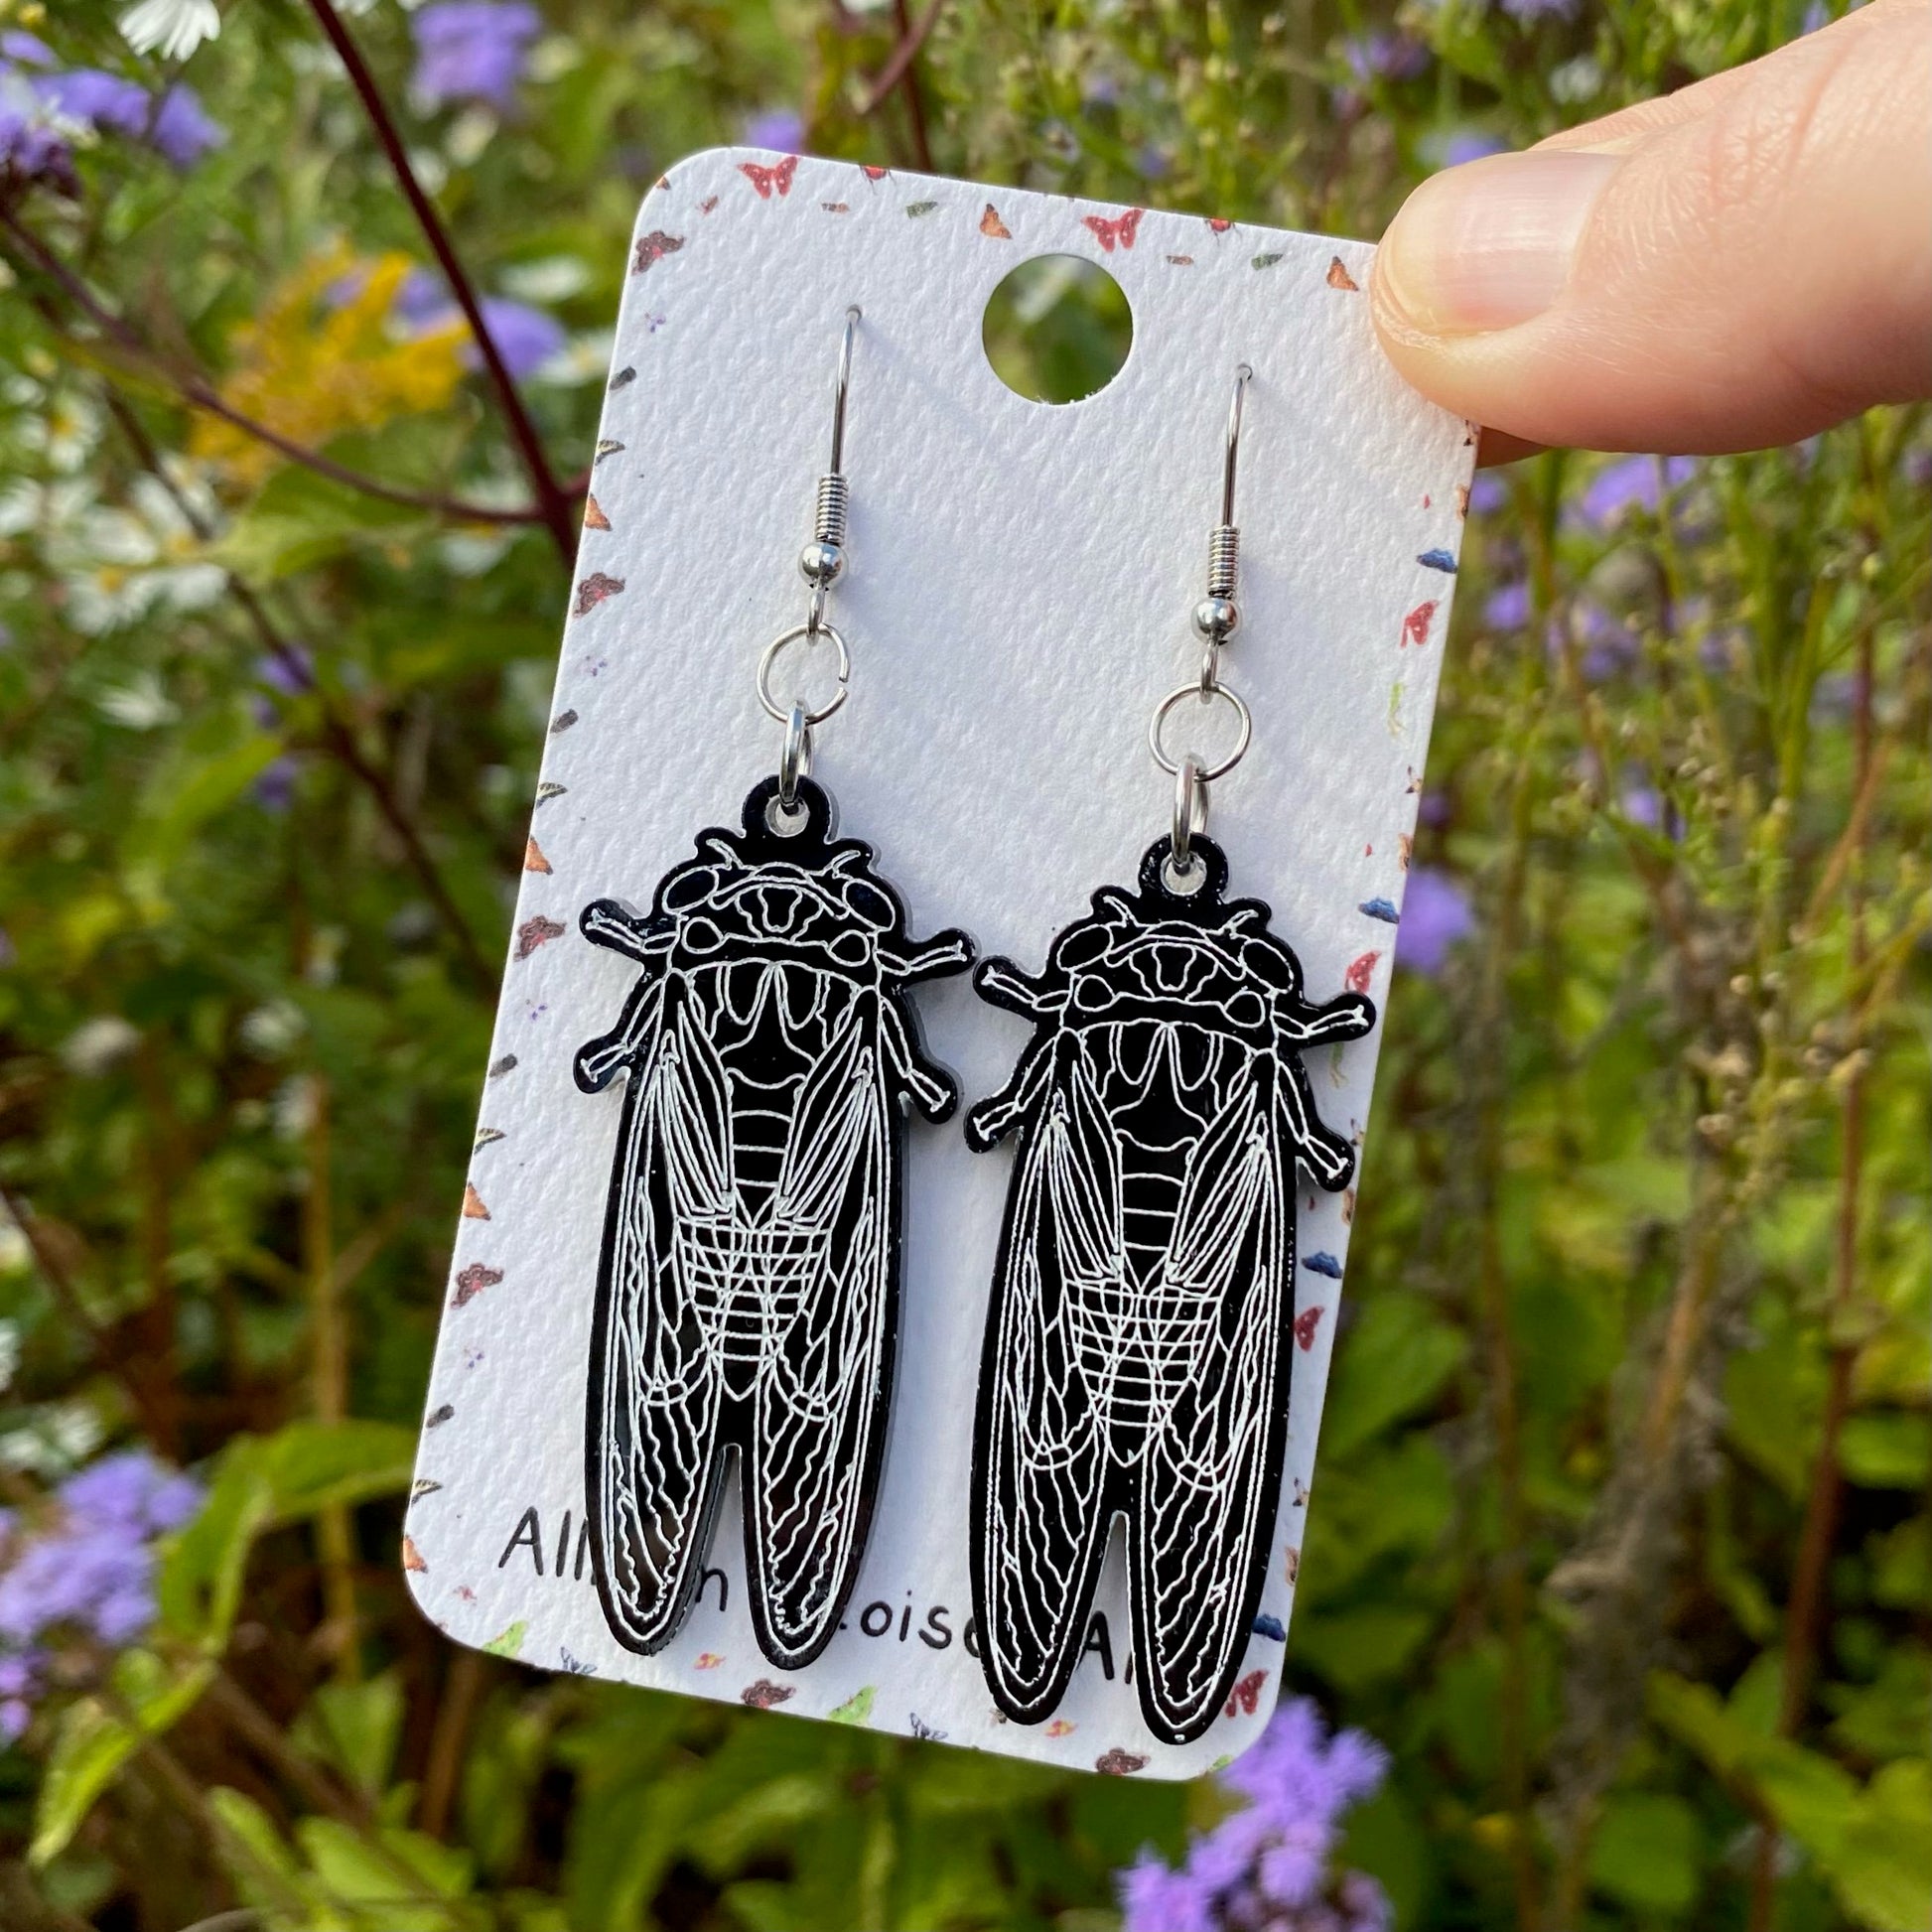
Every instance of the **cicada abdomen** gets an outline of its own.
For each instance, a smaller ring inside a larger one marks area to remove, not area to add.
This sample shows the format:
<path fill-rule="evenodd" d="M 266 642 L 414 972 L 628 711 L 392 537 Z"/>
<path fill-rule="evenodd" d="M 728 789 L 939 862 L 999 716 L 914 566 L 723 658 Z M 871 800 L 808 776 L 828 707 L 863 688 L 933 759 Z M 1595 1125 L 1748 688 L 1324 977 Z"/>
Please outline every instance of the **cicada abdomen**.
<path fill-rule="evenodd" d="M 627 1072 L 608 1202 L 588 1378 L 585 1478 L 594 1572 L 610 1629 L 630 1650 L 656 1652 L 678 1633 L 700 1580 L 729 1447 L 738 1448 L 743 1477 L 750 1613 L 760 1649 L 779 1668 L 802 1669 L 830 1640 L 857 1573 L 879 1477 L 887 1431 L 898 1289 L 903 1115 L 908 1104 L 936 1123 L 956 1105 L 954 1080 L 924 1055 L 906 989 L 971 964 L 972 942 L 956 930 L 919 945 L 906 938 L 904 908 L 861 842 L 833 839 L 826 794 L 801 779 L 802 822 L 787 834 L 773 812 L 776 778 L 749 794 L 742 835 L 714 828 L 698 835 L 696 856 L 662 879 L 647 916 L 599 900 L 581 916 L 585 936 L 633 958 L 643 970 L 616 1029 L 579 1051 L 576 1082 L 591 1094 Z"/>
<path fill-rule="evenodd" d="M 1081 1651 L 1111 1521 L 1125 1517 L 1138 1698 L 1151 1730 L 1173 1744 L 1198 1738 L 1221 1710 L 1237 1674 L 1260 1597 L 1277 1511 L 1288 1417 L 1297 1165 L 1329 1191 L 1345 1187 L 1353 1172 L 1353 1146 L 1318 1120 L 1300 1051 L 1368 1033 L 1375 1010 L 1358 994 L 1310 1005 L 1294 953 L 1268 930 L 1269 908 L 1255 900 L 1226 900 L 1226 859 L 1204 838 L 1194 845 L 1207 873 L 1191 894 L 1168 883 L 1169 841 L 1147 852 L 1137 894 L 1103 888 L 1089 915 L 1058 933 L 1038 978 L 989 958 L 974 977 L 981 997 L 1034 1019 L 1037 1029 L 1004 1091 L 970 1111 L 966 1138 L 980 1152 L 1011 1134 L 1019 1140 L 983 1351 L 975 1434 L 971 1562 L 979 1647 L 993 1696 L 1010 1719 L 1035 1724 L 1059 1704 Z"/>

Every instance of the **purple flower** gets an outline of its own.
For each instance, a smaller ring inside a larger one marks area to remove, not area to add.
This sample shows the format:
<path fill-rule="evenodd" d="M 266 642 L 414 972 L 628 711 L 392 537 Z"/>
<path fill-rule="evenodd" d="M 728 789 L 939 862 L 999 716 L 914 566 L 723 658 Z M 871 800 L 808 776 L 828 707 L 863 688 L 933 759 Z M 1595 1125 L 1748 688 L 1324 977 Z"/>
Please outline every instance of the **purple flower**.
<path fill-rule="evenodd" d="M 1486 515 L 1499 510 L 1507 500 L 1507 487 L 1499 478 L 1488 472 L 1481 472 L 1474 477 L 1469 486 L 1468 508 L 1471 514 Z"/>
<path fill-rule="evenodd" d="M 37 83 L 38 90 L 62 115 L 101 130 L 137 137 L 146 134 L 153 109 L 148 94 L 139 84 L 98 69 L 82 69 L 45 75 Z"/>
<path fill-rule="evenodd" d="M 1378 1885 L 1360 1873 L 1332 1874 L 1329 1867 L 1343 1811 L 1375 1790 L 1386 1771 L 1386 1756 L 1370 1738 L 1350 1730 L 1330 1738 L 1311 1702 L 1297 1699 L 1280 1707 L 1256 1745 L 1222 1774 L 1222 1783 L 1251 1801 L 1192 1842 L 1180 1869 L 1171 1869 L 1150 1852 L 1117 1878 L 1126 1932 L 1212 1932 L 1224 1927 L 1280 1928 L 1280 1932 L 1387 1932 L 1388 1908 Z"/>
<path fill-rule="evenodd" d="M 392 302 L 392 313 L 405 323 L 420 328 L 436 320 L 446 320 L 455 305 L 440 278 L 426 270 L 411 270 L 397 286 Z M 340 300 L 344 304 L 357 297 L 366 281 L 366 272 L 359 270 L 342 278 L 337 286 L 342 292 Z M 332 288 L 331 300 L 338 299 Z"/>
<path fill-rule="evenodd" d="M 528 375 L 561 349 L 567 337 L 563 328 L 544 312 L 504 298 L 484 296 L 479 299 L 485 327 L 512 378 Z M 392 311 L 397 318 L 419 331 L 440 330 L 461 319 L 461 312 L 438 277 L 419 269 L 404 278 L 397 290 Z M 481 365 L 481 356 L 473 342 L 464 348 L 465 363 L 473 369 Z"/>
<path fill-rule="evenodd" d="M 544 312 L 503 298 L 483 297 L 480 304 L 486 330 L 511 377 L 520 378 L 533 372 L 562 348 L 566 340 L 564 328 Z M 482 361 L 473 344 L 465 348 L 465 361 L 474 368 Z"/>
<path fill-rule="evenodd" d="M 1655 789 L 1647 785 L 1630 784 L 1622 792 L 1620 803 L 1624 816 L 1633 823 L 1650 830 L 1656 830 L 1662 823 L 1663 812 L 1661 799 Z"/>
<path fill-rule="evenodd" d="M 1573 605 L 1570 620 L 1571 629 L 1582 648 L 1581 671 L 1587 682 L 1599 683 L 1628 667 L 1637 655 L 1636 640 L 1627 626 L 1599 605 L 1587 600 Z M 1566 633 L 1560 621 L 1552 619 L 1546 641 L 1551 658 L 1560 659 L 1566 646 Z"/>
<path fill-rule="evenodd" d="M 1658 508 L 1663 490 L 1679 488 L 1697 474 L 1697 463 L 1690 457 L 1663 458 L 1647 455 L 1623 457 L 1597 473 L 1573 508 L 1574 520 L 1593 529 L 1606 529 L 1636 507 L 1654 513 Z"/>
<path fill-rule="evenodd" d="M 1510 144 L 1497 135 L 1475 129 L 1463 128 L 1450 131 L 1441 143 L 1441 166 L 1454 167 L 1509 150 Z"/>
<path fill-rule="evenodd" d="M 201 1500 L 201 1486 L 191 1478 L 166 1468 L 143 1449 L 131 1449 L 104 1456 L 68 1479 L 58 1492 L 63 1505 L 70 1514 L 106 1526 L 152 1533 L 177 1529 L 194 1514 Z"/>
<path fill-rule="evenodd" d="M 1484 621 L 1492 628 L 1499 630 L 1516 630 L 1526 626 L 1531 615 L 1532 602 L 1530 586 L 1521 580 L 1499 586 L 1487 599 L 1484 606 Z"/>
<path fill-rule="evenodd" d="M 56 61 L 55 53 L 47 44 L 32 34 L 20 29 L 10 29 L 0 33 L 0 60 L 36 67 L 52 67 Z"/>
<path fill-rule="evenodd" d="M 226 143 L 226 132 L 207 114 L 197 93 L 185 83 L 177 83 L 163 96 L 148 137 L 164 158 L 179 171 L 185 172 L 208 152 Z"/>
<path fill-rule="evenodd" d="M 275 759 L 260 771 L 253 784 L 253 795 L 257 803 L 268 813 L 279 814 L 288 810 L 293 801 L 299 766 L 295 758 L 285 755 Z"/>
<path fill-rule="evenodd" d="M 100 69 L 78 69 L 37 75 L 34 89 L 61 115 L 99 131 L 147 141 L 181 172 L 187 170 L 211 149 L 225 142 L 225 132 L 207 116 L 194 90 L 184 83 L 174 84 L 158 101 L 136 82 Z"/>
<path fill-rule="evenodd" d="M 1580 10 L 1581 0 L 1501 0 L 1502 11 L 1520 23 L 1531 24 L 1546 18 L 1568 21 L 1574 18 Z"/>
<path fill-rule="evenodd" d="M 1411 871 L 1403 900 L 1397 962 L 1428 977 L 1440 972 L 1450 946 L 1470 932 L 1476 922 L 1465 891 L 1449 875 L 1433 867 L 1416 867 Z"/>
<path fill-rule="evenodd" d="M 0 185 L 15 189 L 41 184 L 72 196 L 78 192 L 70 149 L 59 133 L 44 120 L 42 104 L 22 105 L 0 94 Z"/>
<path fill-rule="evenodd" d="M 1119 1891 L 1124 1915 L 1122 1932 L 1216 1932 L 1211 1893 L 1184 1870 L 1172 1870 L 1150 1853 L 1144 1854 L 1120 1878 Z"/>
<path fill-rule="evenodd" d="M 0 1533 L 0 1699 L 25 1700 L 36 1676 L 35 1647 L 44 1634 L 70 1626 L 114 1647 L 132 1642 L 146 1630 L 154 1615 L 155 1536 L 186 1524 L 202 1503 L 201 1485 L 161 1464 L 143 1449 L 103 1456 L 60 1485 L 50 1519 L 24 1529 L 16 1517 Z"/>
<path fill-rule="evenodd" d="M 754 115 L 745 123 L 744 140 L 746 145 L 784 154 L 797 153 L 803 145 L 805 134 L 803 120 L 796 111 L 788 108 L 773 108 Z"/>
<path fill-rule="evenodd" d="M 270 689 L 285 696 L 299 696 L 313 690 L 315 686 L 313 657 L 301 644 L 289 644 L 285 650 L 265 653 L 256 660 L 255 674 L 259 681 Z"/>
<path fill-rule="evenodd" d="M 528 45 L 541 29 L 537 10 L 523 0 L 436 0 L 412 16 L 411 27 L 418 57 L 411 85 L 435 107 L 454 101 L 483 101 L 501 110 L 509 108 L 526 64 Z"/>
<path fill-rule="evenodd" d="M 1427 69 L 1431 53 L 1424 43 L 1403 34 L 1382 30 L 1372 34 L 1351 36 L 1342 43 L 1342 58 L 1351 79 L 1360 88 L 1377 79 L 1403 80 L 1416 77 Z"/>

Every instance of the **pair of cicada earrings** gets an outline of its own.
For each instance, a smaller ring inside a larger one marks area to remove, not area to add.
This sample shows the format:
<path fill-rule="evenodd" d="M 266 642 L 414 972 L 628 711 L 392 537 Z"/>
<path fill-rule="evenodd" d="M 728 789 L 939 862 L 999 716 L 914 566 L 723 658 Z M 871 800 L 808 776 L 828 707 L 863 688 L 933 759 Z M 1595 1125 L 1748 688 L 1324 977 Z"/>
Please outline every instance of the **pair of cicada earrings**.
<path fill-rule="evenodd" d="M 1366 1034 L 1375 1012 L 1358 994 L 1315 1006 L 1261 901 L 1228 898 L 1226 858 L 1204 835 L 1208 788 L 1246 753 L 1253 721 L 1220 667 L 1238 621 L 1234 499 L 1246 365 L 1235 379 L 1206 596 L 1193 613 L 1201 668 L 1155 711 L 1149 746 L 1174 784 L 1172 830 L 1147 850 L 1133 891 L 1106 886 L 1054 940 L 1037 977 L 995 957 L 976 969 L 980 997 L 1033 1019 L 1036 1030 L 1004 1090 L 969 1112 L 965 1133 L 975 1151 L 1017 1142 L 983 1346 L 974 1439 L 970 1563 L 978 1650 L 994 1700 L 1012 1721 L 1036 1724 L 1055 1710 L 1079 1658 L 1113 1519 L 1124 1518 L 1139 1701 L 1151 1731 L 1173 1744 L 1198 1738 L 1222 1708 L 1249 1643 L 1277 1513 L 1288 1417 L 1297 1167 L 1330 1191 L 1349 1182 L 1353 1148 L 1318 1120 L 1300 1052 Z M 958 1088 L 924 1053 L 909 988 L 973 964 L 972 940 L 956 929 L 919 943 L 866 843 L 834 837 L 831 801 L 809 777 L 812 735 L 846 700 L 851 653 L 825 613 L 845 563 L 844 421 L 858 309 L 841 340 L 829 472 L 818 483 L 814 534 L 801 556 L 809 613 L 758 660 L 758 696 L 783 734 L 778 772 L 751 789 L 738 831 L 707 829 L 639 915 L 607 898 L 584 909 L 583 932 L 642 968 L 616 1028 L 578 1052 L 576 1081 L 592 1094 L 626 1073 L 596 1295 L 585 1431 L 587 1509 L 596 1582 L 610 1630 L 632 1651 L 658 1651 L 680 1631 L 704 1568 L 731 1447 L 741 1459 L 750 1616 L 759 1648 L 777 1668 L 802 1669 L 831 1641 L 858 1574 L 883 1463 L 897 1325 L 904 1114 L 948 1119 Z M 1169 720 L 1188 698 L 1231 708 L 1239 737 L 1218 764 L 1168 752 Z M 836 655 L 837 692 L 817 708 L 772 690 L 785 654 L 822 643 Z"/>

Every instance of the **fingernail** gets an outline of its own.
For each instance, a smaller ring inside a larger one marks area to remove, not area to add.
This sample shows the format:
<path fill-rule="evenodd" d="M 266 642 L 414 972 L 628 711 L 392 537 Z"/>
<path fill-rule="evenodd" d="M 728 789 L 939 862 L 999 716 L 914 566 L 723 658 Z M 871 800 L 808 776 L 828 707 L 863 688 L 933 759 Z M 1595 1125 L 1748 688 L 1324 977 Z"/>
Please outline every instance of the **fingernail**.
<path fill-rule="evenodd" d="M 1446 171 L 1423 184 L 1399 212 L 1380 249 L 1377 270 L 1386 297 L 1418 331 L 1441 334 L 1467 334 L 1505 329 L 1530 320 L 1552 307 L 1569 278 L 1578 242 L 1603 187 L 1622 162 L 1619 155 L 1577 151 L 1534 151 L 1480 160 Z"/>

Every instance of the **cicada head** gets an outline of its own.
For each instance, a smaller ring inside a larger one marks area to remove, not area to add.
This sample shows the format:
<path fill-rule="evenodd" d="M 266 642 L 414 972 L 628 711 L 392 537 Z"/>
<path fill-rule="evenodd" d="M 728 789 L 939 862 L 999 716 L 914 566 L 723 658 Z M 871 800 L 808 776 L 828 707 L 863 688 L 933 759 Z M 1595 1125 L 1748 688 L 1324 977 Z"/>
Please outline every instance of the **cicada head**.
<path fill-rule="evenodd" d="M 750 858 L 723 839 L 711 841 L 702 856 L 665 879 L 657 909 L 672 922 L 674 952 L 679 963 L 690 967 L 735 958 L 783 960 L 849 977 L 866 975 L 876 967 L 880 936 L 895 924 L 893 903 L 850 851 L 838 854 L 830 864 L 812 865 L 806 853 L 799 862 Z"/>

